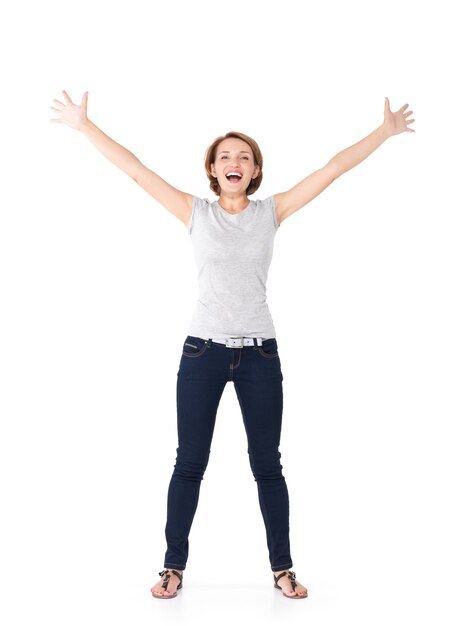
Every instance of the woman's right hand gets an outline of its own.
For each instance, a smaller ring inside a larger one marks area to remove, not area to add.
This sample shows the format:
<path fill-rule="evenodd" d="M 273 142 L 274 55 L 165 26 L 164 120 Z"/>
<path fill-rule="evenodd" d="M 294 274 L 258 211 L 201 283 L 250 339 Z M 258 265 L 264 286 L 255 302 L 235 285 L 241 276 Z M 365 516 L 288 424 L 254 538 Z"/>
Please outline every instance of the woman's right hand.
<path fill-rule="evenodd" d="M 65 104 L 58 100 L 54 99 L 53 102 L 57 104 L 60 108 L 58 109 L 51 106 L 50 109 L 61 115 L 61 117 L 49 120 L 52 122 L 64 123 L 77 130 L 80 130 L 84 122 L 87 121 L 87 108 L 88 92 L 85 92 L 79 105 L 74 104 L 65 90 L 62 91 L 65 100 Z"/>

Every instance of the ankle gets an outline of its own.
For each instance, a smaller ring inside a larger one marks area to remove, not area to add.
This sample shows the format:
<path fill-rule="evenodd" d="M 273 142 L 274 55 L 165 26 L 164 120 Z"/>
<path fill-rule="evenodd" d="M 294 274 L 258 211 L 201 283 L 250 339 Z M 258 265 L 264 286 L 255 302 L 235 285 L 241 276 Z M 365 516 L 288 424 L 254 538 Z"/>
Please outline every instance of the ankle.
<path fill-rule="evenodd" d="M 175 571 L 181 573 L 185 570 L 179 570 L 175 568 L 169 567 L 165 567 L 162 569 L 166 570 L 170 571 L 170 572 L 174 570 Z"/>

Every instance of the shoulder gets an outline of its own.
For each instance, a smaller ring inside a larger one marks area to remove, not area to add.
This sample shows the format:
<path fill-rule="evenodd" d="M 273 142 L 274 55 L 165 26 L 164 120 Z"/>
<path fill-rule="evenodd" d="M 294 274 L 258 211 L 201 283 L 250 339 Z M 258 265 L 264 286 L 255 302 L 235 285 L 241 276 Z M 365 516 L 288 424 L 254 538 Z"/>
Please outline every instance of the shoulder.
<path fill-rule="evenodd" d="M 192 209 L 191 213 L 187 227 L 188 233 L 191 234 L 195 221 L 197 221 L 197 217 L 201 210 L 205 210 L 206 208 L 212 204 L 208 198 L 202 198 L 196 195 L 192 195 Z"/>
<path fill-rule="evenodd" d="M 276 204 L 275 195 L 271 195 L 263 199 L 252 200 L 259 207 L 270 213 L 270 217 L 276 229 L 278 228 L 280 224 L 278 218 Z"/>
<path fill-rule="evenodd" d="M 211 204 L 210 200 L 207 198 L 202 198 L 198 196 L 194 195 L 192 195 L 192 205 L 193 209 L 198 208 L 203 206 L 207 206 Z"/>

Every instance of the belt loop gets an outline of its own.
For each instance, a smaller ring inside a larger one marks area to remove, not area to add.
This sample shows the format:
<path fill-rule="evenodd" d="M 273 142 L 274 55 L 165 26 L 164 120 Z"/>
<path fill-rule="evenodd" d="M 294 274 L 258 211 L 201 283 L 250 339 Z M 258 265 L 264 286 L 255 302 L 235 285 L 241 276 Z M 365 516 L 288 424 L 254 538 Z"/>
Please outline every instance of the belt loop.
<path fill-rule="evenodd" d="M 212 343 L 212 338 L 209 338 L 207 342 L 205 343 L 207 343 L 207 347 L 210 348 Z"/>
<path fill-rule="evenodd" d="M 255 349 L 258 349 L 259 345 L 258 347 L 258 338 L 254 338 L 255 345 Z"/>

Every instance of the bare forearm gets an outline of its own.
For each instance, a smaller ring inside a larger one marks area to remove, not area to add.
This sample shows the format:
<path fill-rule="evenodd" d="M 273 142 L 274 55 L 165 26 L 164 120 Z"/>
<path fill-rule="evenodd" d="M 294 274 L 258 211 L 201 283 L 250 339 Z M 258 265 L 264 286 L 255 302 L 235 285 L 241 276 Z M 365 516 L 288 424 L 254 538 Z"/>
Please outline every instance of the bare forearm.
<path fill-rule="evenodd" d="M 138 166 L 142 165 L 139 159 L 131 152 L 123 146 L 116 142 L 102 131 L 92 122 L 87 118 L 80 127 L 80 130 L 101 153 L 111 162 L 130 176 L 134 178 Z"/>
<path fill-rule="evenodd" d="M 354 167 L 364 160 L 384 142 L 389 137 L 383 125 L 381 125 L 363 139 L 355 144 L 343 150 L 334 156 L 328 163 L 334 164 L 338 172 L 338 176 Z"/>

